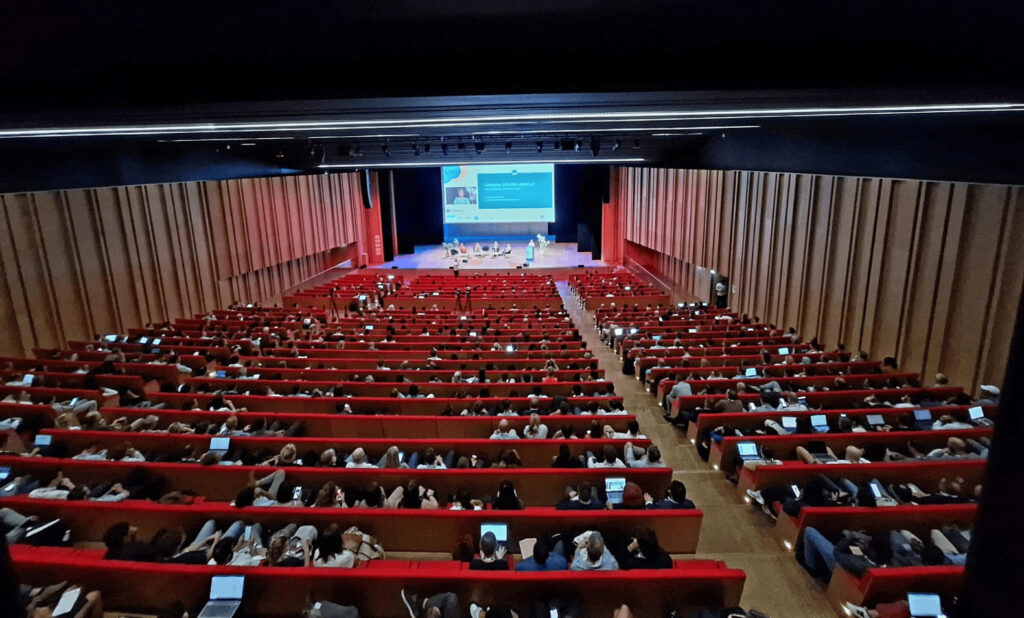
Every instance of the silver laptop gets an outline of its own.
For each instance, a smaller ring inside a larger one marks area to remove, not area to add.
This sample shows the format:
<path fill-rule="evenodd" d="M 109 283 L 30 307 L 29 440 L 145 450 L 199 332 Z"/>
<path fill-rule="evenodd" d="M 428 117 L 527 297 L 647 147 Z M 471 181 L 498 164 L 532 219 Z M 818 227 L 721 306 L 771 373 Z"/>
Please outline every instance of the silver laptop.
<path fill-rule="evenodd" d="M 787 432 L 792 433 L 796 432 L 797 428 L 797 421 L 796 417 L 790 416 L 782 416 L 781 419 L 781 425 Z"/>
<path fill-rule="evenodd" d="M 626 481 L 625 477 L 609 477 L 605 479 L 605 491 L 607 500 L 614 504 L 618 504 L 621 503 Z"/>
<path fill-rule="evenodd" d="M 738 456 L 743 462 L 754 461 L 761 459 L 757 449 L 757 445 L 753 442 L 749 441 L 745 441 L 737 443 Z"/>
<path fill-rule="evenodd" d="M 928 593 L 908 593 L 907 598 L 910 614 L 912 618 L 937 618 L 944 617 L 942 611 L 941 600 L 938 594 Z"/>
<path fill-rule="evenodd" d="M 883 416 L 879 414 L 866 414 L 866 420 L 869 425 L 873 427 L 880 427 L 885 425 L 885 422 Z"/>
<path fill-rule="evenodd" d="M 210 440 L 209 451 L 221 456 L 225 455 L 228 451 L 230 447 L 230 437 L 212 437 Z"/>
<path fill-rule="evenodd" d="M 974 406 L 969 409 L 968 412 L 971 423 L 978 426 L 993 426 L 993 421 L 985 416 L 983 408 L 980 406 Z"/>
<path fill-rule="evenodd" d="M 241 604 L 244 587 L 244 575 L 228 575 L 226 576 L 213 576 L 211 580 L 210 598 L 199 615 L 199 618 L 233 618 Z"/>

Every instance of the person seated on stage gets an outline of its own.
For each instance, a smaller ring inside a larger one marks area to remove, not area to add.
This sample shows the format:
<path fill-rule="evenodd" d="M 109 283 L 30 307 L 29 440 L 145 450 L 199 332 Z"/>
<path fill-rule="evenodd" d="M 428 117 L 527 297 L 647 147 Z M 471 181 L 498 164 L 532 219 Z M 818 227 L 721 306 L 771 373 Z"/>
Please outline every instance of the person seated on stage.
<path fill-rule="evenodd" d="M 482 253 L 482 249 L 480 244 L 481 243 L 477 242 L 474 247 L 474 254 L 478 254 Z"/>
<path fill-rule="evenodd" d="M 459 251 L 461 254 L 465 254 L 469 252 L 468 251 L 465 245 L 461 243 L 459 245 Z"/>
<path fill-rule="evenodd" d="M 512 252 L 512 248 L 510 243 L 508 244 L 507 244 L 505 249 L 504 252 L 506 255 L 511 253 Z"/>
<path fill-rule="evenodd" d="M 500 252 L 500 246 L 498 242 L 499 241 L 494 241 L 491 250 L 494 254 Z"/>

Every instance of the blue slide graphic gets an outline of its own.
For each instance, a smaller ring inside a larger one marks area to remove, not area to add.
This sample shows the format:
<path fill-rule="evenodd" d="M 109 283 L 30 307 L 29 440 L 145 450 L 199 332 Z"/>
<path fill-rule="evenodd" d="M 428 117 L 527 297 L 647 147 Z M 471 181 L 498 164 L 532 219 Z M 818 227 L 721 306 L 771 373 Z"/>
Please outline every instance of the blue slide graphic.
<path fill-rule="evenodd" d="M 549 173 L 479 173 L 478 178 L 479 204 L 480 210 L 526 208 L 552 208 L 552 189 L 553 175 Z"/>

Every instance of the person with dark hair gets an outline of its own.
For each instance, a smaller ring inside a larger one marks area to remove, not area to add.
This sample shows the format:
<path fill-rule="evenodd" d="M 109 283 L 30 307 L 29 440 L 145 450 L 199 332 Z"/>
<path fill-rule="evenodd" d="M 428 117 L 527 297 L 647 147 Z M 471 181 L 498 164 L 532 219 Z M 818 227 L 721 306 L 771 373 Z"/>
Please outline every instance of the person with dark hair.
<path fill-rule="evenodd" d="M 523 560 L 516 565 L 515 571 L 555 571 L 568 569 L 568 563 L 563 555 L 556 553 L 551 553 L 550 549 L 547 544 L 543 540 L 539 540 L 534 544 L 532 556 Z"/>
<path fill-rule="evenodd" d="M 385 501 L 384 505 L 389 508 L 430 509 L 437 509 L 439 505 L 434 493 L 434 489 L 427 489 L 423 487 L 415 480 L 410 480 L 406 486 L 399 486 L 395 488 Z"/>
<path fill-rule="evenodd" d="M 627 442 L 624 448 L 624 454 L 626 466 L 634 468 L 641 467 L 666 467 L 666 463 L 661 458 L 661 453 L 657 446 L 653 444 L 648 447 L 646 452 L 640 451 L 642 455 L 638 457 L 637 451 L 633 446 L 631 442 Z"/>
<path fill-rule="evenodd" d="M 586 467 L 579 457 L 575 457 L 571 455 L 571 452 L 567 444 L 561 444 L 559 447 L 559 454 L 552 457 L 552 468 L 562 468 L 573 469 Z"/>
<path fill-rule="evenodd" d="M 317 567 L 350 568 L 354 567 L 356 563 L 356 556 L 354 552 L 344 547 L 341 527 L 336 523 L 331 523 L 316 540 L 312 558 L 312 564 Z"/>
<path fill-rule="evenodd" d="M 506 549 L 503 545 L 499 545 L 493 532 L 486 532 L 481 537 L 479 544 L 479 557 L 475 557 L 471 562 L 469 566 L 470 570 L 509 570 L 508 562 L 505 559 Z"/>
<path fill-rule="evenodd" d="M 169 557 L 169 553 L 160 549 L 163 545 L 160 541 L 166 536 L 170 539 L 170 534 L 163 531 L 158 533 L 148 544 L 137 539 L 137 528 L 126 522 L 120 522 L 107 529 L 103 535 L 102 539 L 107 549 L 104 559 L 113 560 L 124 560 L 148 562 L 159 561 Z M 175 548 L 180 542 L 180 536 L 178 541 L 174 542 Z"/>
<path fill-rule="evenodd" d="M 491 507 L 496 510 L 519 510 L 523 509 L 523 503 L 519 498 L 512 481 L 505 479 L 499 485 L 498 491 Z"/>
<path fill-rule="evenodd" d="M 602 451 L 602 457 L 599 461 L 592 452 L 587 451 L 587 468 L 625 468 L 626 464 L 622 460 L 618 458 L 614 445 L 606 444 Z"/>
<path fill-rule="evenodd" d="M 590 484 L 584 481 L 579 485 L 578 490 L 570 489 L 567 493 L 567 498 L 556 505 L 556 510 L 600 510 L 605 509 L 605 505 L 599 500 Z"/>
<path fill-rule="evenodd" d="M 624 570 L 635 569 L 669 569 L 673 567 L 673 561 L 667 552 L 659 546 L 655 532 L 646 528 L 638 528 L 634 534 L 630 537 L 622 556 L 616 556 L 620 566 Z"/>
<path fill-rule="evenodd" d="M 666 498 L 655 502 L 653 498 L 650 494 L 644 494 L 646 508 L 651 509 L 694 509 L 695 505 L 692 501 L 686 498 L 686 488 L 685 484 L 677 480 L 673 480 L 667 493 Z"/>

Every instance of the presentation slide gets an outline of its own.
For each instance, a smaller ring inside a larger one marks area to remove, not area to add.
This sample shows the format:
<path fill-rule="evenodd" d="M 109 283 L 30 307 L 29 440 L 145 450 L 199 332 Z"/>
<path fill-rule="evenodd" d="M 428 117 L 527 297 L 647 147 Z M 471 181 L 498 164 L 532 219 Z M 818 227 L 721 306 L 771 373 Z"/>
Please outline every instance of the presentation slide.
<path fill-rule="evenodd" d="M 489 165 L 442 166 L 442 190 L 445 223 L 498 223 L 521 222 L 551 222 L 555 221 L 554 198 L 554 164 Z"/>

